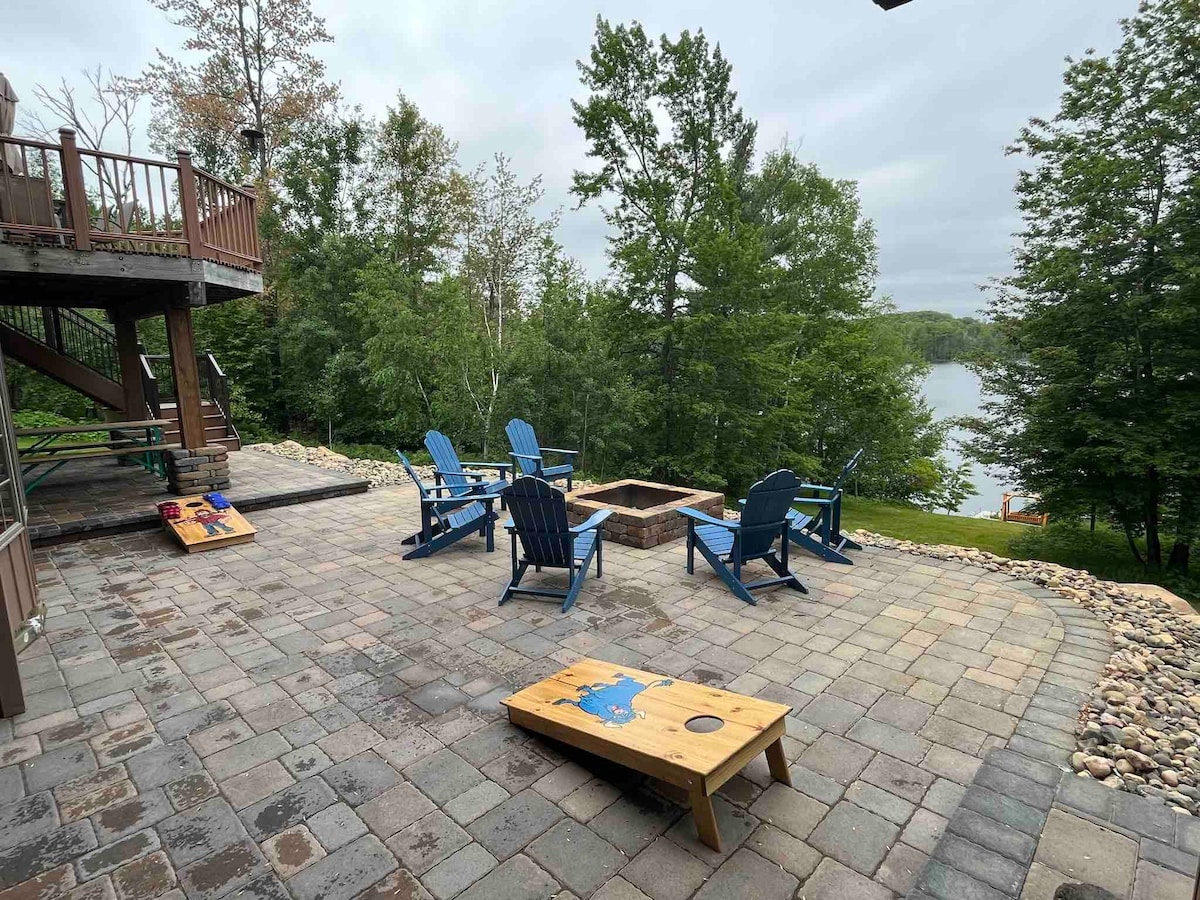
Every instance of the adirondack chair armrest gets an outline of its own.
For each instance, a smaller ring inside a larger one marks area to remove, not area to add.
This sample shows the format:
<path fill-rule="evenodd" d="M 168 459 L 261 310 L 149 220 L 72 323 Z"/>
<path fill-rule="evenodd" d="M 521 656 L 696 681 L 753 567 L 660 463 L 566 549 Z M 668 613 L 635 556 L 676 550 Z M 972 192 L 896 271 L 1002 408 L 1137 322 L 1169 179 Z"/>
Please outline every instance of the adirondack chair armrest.
<path fill-rule="evenodd" d="M 540 455 L 521 454 L 519 453 L 513 452 L 509 454 L 515 459 L 534 460 L 540 461 L 544 458 Z"/>
<path fill-rule="evenodd" d="M 452 512 L 456 509 L 465 507 L 475 502 L 483 502 L 489 505 L 494 501 L 500 499 L 498 495 L 480 494 L 471 494 L 471 495 L 443 498 L 428 497 L 421 500 L 421 505 L 430 507 L 435 511 L 441 513 Z"/>
<path fill-rule="evenodd" d="M 440 494 L 455 490 L 457 486 L 445 484 L 434 485 L 422 484 L 421 487 L 426 493 L 433 494 Z M 437 499 L 436 497 L 430 499 Z"/>
<path fill-rule="evenodd" d="M 540 447 L 539 449 L 542 454 L 552 453 L 575 456 L 573 455 L 578 455 L 579 451 L 558 448 L 544 447 Z"/>
<path fill-rule="evenodd" d="M 831 497 L 827 498 L 797 496 L 793 499 L 793 503 L 806 503 L 824 506 L 831 506 L 836 502 L 836 498 Z"/>
<path fill-rule="evenodd" d="M 473 461 L 469 462 L 460 462 L 465 467 L 488 468 L 494 468 L 502 472 L 512 468 L 513 464 L 509 462 L 494 462 Z"/>
<path fill-rule="evenodd" d="M 681 515 L 694 520 L 702 524 L 715 525 L 731 530 L 738 530 L 742 527 L 740 522 L 724 520 L 715 518 L 700 511 L 685 507 L 677 510 Z"/>
<path fill-rule="evenodd" d="M 829 486 L 812 484 L 800 484 L 800 489 L 831 493 L 835 493 L 840 489 Z"/>
<path fill-rule="evenodd" d="M 613 514 L 613 510 L 603 509 L 595 512 L 584 522 L 570 528 L 570 532 L 577 535 L 589 531 L 597 529 Z"/>
<path fill-rule="evenodd" d="M 451 471 L 435 470 L 435 474 L 444 477 L 448 475 L 472 478 L 478 481 L 482 481 L 485 476 L 479 473 L 475 473 L 464 471 Z"/>

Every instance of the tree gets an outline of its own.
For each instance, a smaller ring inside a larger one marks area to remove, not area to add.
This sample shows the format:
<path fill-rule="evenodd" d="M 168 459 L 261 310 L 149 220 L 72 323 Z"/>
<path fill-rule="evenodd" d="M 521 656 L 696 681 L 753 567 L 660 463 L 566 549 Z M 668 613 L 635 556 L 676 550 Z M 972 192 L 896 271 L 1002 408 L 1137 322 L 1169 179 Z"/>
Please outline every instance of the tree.
<path fill-rule="evenodd" d="M 1133 18 L 1122 21 L 1123 41 L 1113 54 L 1069 61 L 1060 111 L 1052 120 L 1032 119 L 1012 149 L 1030 161 L 1015 187 L 1025 223 L 1015 255 L 1016 275 L 999 283 L 989 309 L 1005 335 L 1009 350 L 980 365 L 985 390 L 998 396 L 975 423 L 974 454 L 984 462 L 1008 468 L 1021 488 L 1042 494 L 1045 508 L 1056 515 L 1077 517 L 1095 505 L 1125 532 L 1132 554 L 1153 570 L 1162 566 L 1164 536 L 1175 535 L 1171 562 L 1184 569 L 1196 527 L 1200 459 L 1194 449 L 1200 436 L 1200 314 L 1196 281 L 1200 271 L 1200 65 L 1200 6 L 1193 0 L 1146 0 Z"/>
<path fill-rule="evenodd" d="M 519 182 L 507 156 L 496 154 L 494 171 L 485 177 L 481 168 L 472 181 L 472 205 L 465 224 L 463 270 L 470 304 L 482 329 L 482 348 L 486 354 L 485 377 L 482 385 L 467 377 L 462 383 L 477 411 L 483 451 L 486 455 L 510 345 L 513 326 L 520 323 L 527 311 L 534 278 L 557 223 L 557 212 L 548 220 L 539 220 L 533 209 L 543 196 L 540 175 L 525 185 Z"/>
<path fill-rule="evenodd" d="M 266 186 L 277 151 L 291 143 L 338 98 L 338 88 L 324 81 L 325 66 L 312 52 L 312 46 L 332 41 L 322 18 L 313 14 L 310 0 L 149 0 L 157 8 L 189 33 L 183 44 L 184 51 L 203 57 L 194 64 L 158 51 L 158 59 L 146 69 L 139 83 L 157 104 L 152 128 L 159 152 L 169 152 L 180 146 L 192 147 L 208 167 L 227 174 L 251 172 L 261 185 Z M 265 135 L 253 160 L 245 153 L 241 131 L 249 126 Z"/>
<path fill-rule="evenodd" d="M 638 380 L 663 412 L 643 449 L 659 477 L 714 477 L 708 461 L 694 451 L 711 447 L 713 420 L 694 382 L 681 389 L 680 321 L 698 296 L 687 292 L 701 280 L 747 274 L 736 266 L 737 244 L 746 241 L 725 159 L 753 145 L 754 127 L 743 116 L 730 85 L 731 66 L 701 32 L 651 41 L 640 24 L 612 26 L 600 17 L 589 61 L 579 63 L 582 81 L 590 96 L 583 102 L 573 102 L 575 123 L 583 130 L 599 168 L 575 173 L 573 190 L 581 204 L 612 195 L 615 204 L 605 208 L 605 217 L 616 232 L 610 237 L 610 254 L 625 308 L 613 307 L 624 341 L 616 352 L 639 363 Z M 694 418 L 706 420 L 708 433 L 701 444 L 687 443 L 701 425 Z M 716 361 L 709 356 L 702 365 L 710 368 Z"/>
<path fill-rule="evenodd" d="M 469 185 L 458 170 L 456 157 L 457 145 L 447 139 L 441 128 L 425 119 L 411 101 L 400 94 L 395 108 L 389 107 L 373 141 L 373 165 L 366 189 L 371 220 L 368 226 L 416 290 L 429 274 L 443 270 L 447 262 L 447 254 L 456 246 L 469 202 Z"/>
<path fill-rule="evenodd" d="M 50 89 L 41 84 L 35 85 L 34 96 L 43 109 L 33 109 L 26 117 L 25 125 L 31 133 L 50 143 L 59 143 L 58 129 L 63 126 L 74 128 L 79 145 L 97 151 L 106 151 L 131 156 L 134 152 L 137 109 L 141 95 L 127 79 L 114 75 L 112 71 L 98 67 L 82 71 L 87 86 L 84 95 L 64 78 L 56 88 Z M 103 184 L 106 202 L 118 209 L 132 193 L 133 168 L 97 164 L 95 160 L 84 158 L 83 163 Z"/>

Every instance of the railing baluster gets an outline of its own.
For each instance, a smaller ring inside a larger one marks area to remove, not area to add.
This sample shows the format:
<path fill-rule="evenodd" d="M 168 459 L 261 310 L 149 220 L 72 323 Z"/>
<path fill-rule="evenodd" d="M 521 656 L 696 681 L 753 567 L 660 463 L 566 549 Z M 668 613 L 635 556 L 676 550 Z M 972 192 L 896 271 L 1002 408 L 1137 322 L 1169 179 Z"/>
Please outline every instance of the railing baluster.
<path fill-rule="evenodd" d="M 139 197 L 138 199 L 136 172 L 134 165 L 131 161 L 128 165 L 130 189 L 132 196 L 132 215 L 127 217 L 131 219 L 136 217 L 137 222 L 138 234 L 142 232 L 144 225 L 141 214 Z M 129 220 L 126 233 L 133 233 L 133 222 Z"/>
<path fill-rule="evenodd" d="M 149 166 L 143 166 L 143 173 L 145 177 L 146 194 L 151 224 L 151 231 L 157 238 L 158 234 L 155 212 L 153 193 L 150 180 L 150 171 Z"/>
<path fill-rule="evenodd" d="M 22 144 L 20 147 L 20 153 L 22 164 L 22 168 L 26 175 L 25 180 L 24 178 L 27 207 L 31 219 L 36 218 L 34 214 L 35 209 L 34 205 L 31 185 L 33 180 L 31 176 L 27 158 L 26 147 Z M 28 224 L 37 224 L 35 221 Z"/>

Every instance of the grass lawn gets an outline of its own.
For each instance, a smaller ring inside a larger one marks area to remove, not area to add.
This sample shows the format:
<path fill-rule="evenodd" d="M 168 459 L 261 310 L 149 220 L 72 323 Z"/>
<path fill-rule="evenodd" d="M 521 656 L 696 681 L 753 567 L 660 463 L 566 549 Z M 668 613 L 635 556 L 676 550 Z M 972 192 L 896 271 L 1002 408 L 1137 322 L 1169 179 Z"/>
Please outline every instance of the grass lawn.
<path fill-rule="evenodd" d="M 990 520 L 930 513 L 916 508 L 892 505 L 846 496 L 843 502 L 843 530 L 848 531 L 859 528 L 892 537 L 930 544 L 940 543 L 974 547 L 1001 555 L 1010 556 L 1010 544 L 1028 530 L 1026 526 Z"/>
<path fill-rule="evenodd" d="M 1123 535 L 1101 526 L 1093 533 L 1086 527 L 1052 523 L 1046 529 L 990 520 L 930 513 L 916 508 L 890 505 L 847 496 L 844 501 L 843 528 L 848 531 L 859 528 L 892 537 L 933 544 L 939 543 L 974 547 L 1012 558 L 1041 560 L 1088 571 L 1104 579 L 1122 582 L 1159 584 L 1194 603 L 1200 603 L 1200 577 L 1184 577 L 1175 573 L 1147 571 L 1134 560 Z"/>

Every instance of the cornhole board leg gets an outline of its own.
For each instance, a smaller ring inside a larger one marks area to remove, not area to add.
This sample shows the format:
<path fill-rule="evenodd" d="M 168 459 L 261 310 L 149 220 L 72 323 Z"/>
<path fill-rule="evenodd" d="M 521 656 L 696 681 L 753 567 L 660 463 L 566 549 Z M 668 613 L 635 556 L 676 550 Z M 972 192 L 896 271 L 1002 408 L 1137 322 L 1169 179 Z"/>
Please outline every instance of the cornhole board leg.
<path fill-rule="evenodd" d="M 699 839 L 716 852 L 721 852 L 721 842 L 710 797 L 730 778 L 739 772 L 759 753 L 765 753 L 772 778 L 790 787 L 792 783 L 782 743 L 785 726 L 782 719 L 759 739 L 747 745 L 740 751 L 734 754 L 726 764 L 689 789 L 695 823 Z"/>
<path fill-rule="evenodd" d="M 781 738 L 773 742 L 766 750 L 766 755 L 770 773 L 774 779 L 790 787 L 792 783 L 788 766 Z"/>
<path fill-rule="evenodd" d="M 718 853 L 721 853 L 721 840 L 710 796 L 706 795 L 702 789 L 693 789 L 690 796 L 693 816 L 700 841 Z"/>

